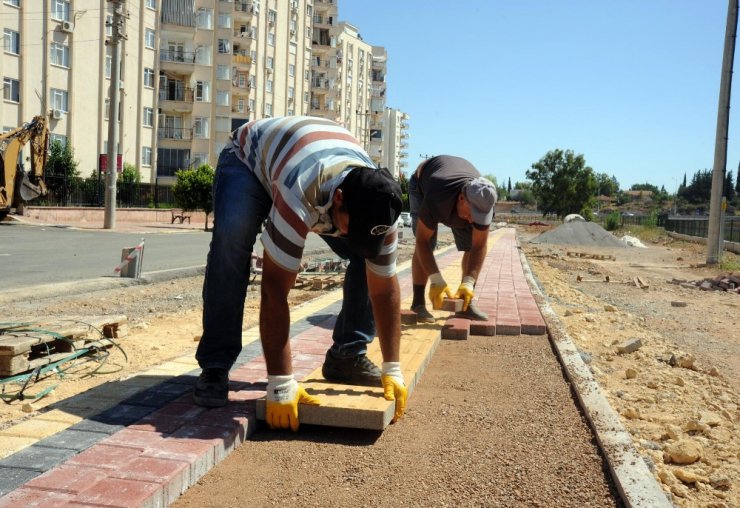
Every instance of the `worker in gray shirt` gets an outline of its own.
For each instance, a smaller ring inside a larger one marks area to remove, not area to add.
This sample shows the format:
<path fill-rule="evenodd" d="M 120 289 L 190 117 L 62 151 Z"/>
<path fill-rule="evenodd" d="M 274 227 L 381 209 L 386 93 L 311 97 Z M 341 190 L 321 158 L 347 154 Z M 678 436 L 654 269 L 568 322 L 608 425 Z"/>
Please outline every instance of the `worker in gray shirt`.
<path fill-rule="evenodd" d="M 491 181 L 483 177 L 470 162 L 460 157 L 441 155 L 423 161 L 409 180 L 409 197 L 413 231 L 416 241 L 412 264 L 413 298 L 411 310 L 416 313 L 419 322 L 434 322 L 434 317 L 427 309 L 425 303 L 426 280 L 430 281 L 429 296 L 433 309 L 440 309 L 445 296 L 463 299 L 463 309 L 457 316 L 475 320 L 487 320 L 488 316 L 477 308 L 473 302 L 475 285 L 487 251 L 487 240 L 497 198 L 496 188 Z M 454 296 L 441 275 L 433 254 L 436 247 L 438 223 L 451 227 L 457 249 L 464 252 L 462 259 L 462 280 Z"/>

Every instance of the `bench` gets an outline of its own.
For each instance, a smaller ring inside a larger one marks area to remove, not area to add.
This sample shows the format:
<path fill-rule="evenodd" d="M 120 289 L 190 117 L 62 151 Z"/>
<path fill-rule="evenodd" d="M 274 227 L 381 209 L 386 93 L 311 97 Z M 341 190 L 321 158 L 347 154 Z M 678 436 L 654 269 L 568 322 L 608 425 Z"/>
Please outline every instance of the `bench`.
<path fill-rule="evenodd" d="M 171 224 L 173 224 L 177 221 L 182 225 L 186 219 L 190 225 L 191 215 L 182 209 L 171 209 Z"/>

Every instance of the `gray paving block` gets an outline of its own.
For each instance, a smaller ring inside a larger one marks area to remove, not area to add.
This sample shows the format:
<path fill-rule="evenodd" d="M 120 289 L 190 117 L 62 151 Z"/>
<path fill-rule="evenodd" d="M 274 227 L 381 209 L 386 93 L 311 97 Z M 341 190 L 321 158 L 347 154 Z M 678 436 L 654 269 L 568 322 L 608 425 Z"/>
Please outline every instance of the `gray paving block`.
<path fill-rule="evenodd" d="M 153 411 L 153 407 L 138 405 L 120 404 L 90 418 L 92 420 L 103 423 L 114 425 L 127 425 L 136 422 Z"/>
<path fill-rule="evenodd" d="M 108 437 L 108 435 L 103 433 L 69 429 L 67 429 L 40 441 L 38 445 L 73 450 L 79 453 L 100 441 Z"/>
<path fill-rule="evenodd" d="M 69 427 L 67 430 L 88 431 L 102 434 L 109 436 L 123 429 L 125 425 L 119 424 L 111 424 L 88 419 L 79 422 Z"/>
<path fill-rule="evenodd" d="M 27 482 L 42 474 L 40 471 L 12 467 L 0 466 L 0 496 L 3 496 L 15 490 Z"/>
<path fill-rule="evenodd" d="M 42 472 L 48 471 L 77 453 L 73 450 L 47 447 L 38 444 L 34 444 L 0 460 L 0 467 L 6 467 L 26 469 Z"/>

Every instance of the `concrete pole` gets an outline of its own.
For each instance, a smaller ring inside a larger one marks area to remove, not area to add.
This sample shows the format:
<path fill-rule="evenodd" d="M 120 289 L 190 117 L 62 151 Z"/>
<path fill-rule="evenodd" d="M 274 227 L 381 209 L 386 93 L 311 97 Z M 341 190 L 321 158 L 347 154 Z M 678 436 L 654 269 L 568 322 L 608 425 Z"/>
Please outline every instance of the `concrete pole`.
<path fill-rule="evenodd" d="M 104 229 L 114 229 L 116 225 L 116 197 L 117 163 L 119 131 L 119 119 L 120 81 L 121 41 L 124 37 L 123 30 L 123 14 L 124 0 L 107 0 L 113 3 L 114 11 L 112 25 L 112 37 L 105 43 L 112 47 L 112 64 L 110 86 L 110 104 L 108 138 L 108 145 L 107 150 L 108 156 L 107 169 L 105 181 L 104 222 Z"/>
<path fill-rule="evenodd" d="M 720 231 L 722 192 L 724 185 L 726 165 L 730 99 L 733 66 L 738 17 L 738 0 L 729 0 L 722 67 L 716 136 L 710 207 L 706 264 L 719 264 L 719 249 L 723 243 L 720 237 Z"/>

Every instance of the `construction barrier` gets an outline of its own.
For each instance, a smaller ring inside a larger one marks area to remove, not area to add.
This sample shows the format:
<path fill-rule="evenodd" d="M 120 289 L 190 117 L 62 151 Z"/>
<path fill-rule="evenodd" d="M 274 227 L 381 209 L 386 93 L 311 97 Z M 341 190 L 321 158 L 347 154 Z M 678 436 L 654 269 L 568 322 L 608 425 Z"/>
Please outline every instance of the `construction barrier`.
<path fill-rule="evenodd" d="M 120 273 L 120 277 L 139 278 L 141 274 L 141 267 L 143 260 L 143 253 L 145 240 L 142 239 L 141 243 L 135 247 L 131 248 L 123 248 L 122 253 L 121 262 L 114 270 L 115 273 Z"/>

